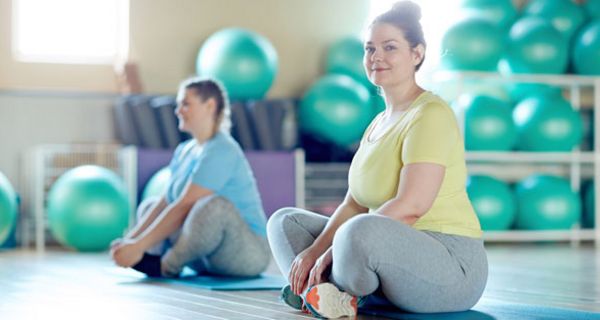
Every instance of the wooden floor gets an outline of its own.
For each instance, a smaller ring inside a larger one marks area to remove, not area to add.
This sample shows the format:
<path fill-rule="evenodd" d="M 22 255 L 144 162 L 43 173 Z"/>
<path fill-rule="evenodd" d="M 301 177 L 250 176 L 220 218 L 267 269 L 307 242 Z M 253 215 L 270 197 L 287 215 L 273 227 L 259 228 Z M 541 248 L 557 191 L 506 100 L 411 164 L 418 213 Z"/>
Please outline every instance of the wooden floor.
<path fill-rule="evenodd" d="M 0 252 L 0 319 L 103 319 L 107 320 L 124 319 L 311 319 L 311 317 L 292 310 L 278 301 L 278 291 L 255 291 L 221 292 L 165 283 L 148 283 L 135 271 L 118 268 L 113 265 L 106 254 L 84 254 L 55 250 L 39 255 L 31 251 L 12 250 Z M 600 312 L 600 251 L 588 246 L 573 248 L 567 245 L 534 245 L 488 246 L 490 265 L 490 277 L 483 299 L 561 307 Z M 374 317 L 360 316 L 357 319 L 374 319 Z M 276 272 L 276 268 L 272 265 L 269 272 Z"/>

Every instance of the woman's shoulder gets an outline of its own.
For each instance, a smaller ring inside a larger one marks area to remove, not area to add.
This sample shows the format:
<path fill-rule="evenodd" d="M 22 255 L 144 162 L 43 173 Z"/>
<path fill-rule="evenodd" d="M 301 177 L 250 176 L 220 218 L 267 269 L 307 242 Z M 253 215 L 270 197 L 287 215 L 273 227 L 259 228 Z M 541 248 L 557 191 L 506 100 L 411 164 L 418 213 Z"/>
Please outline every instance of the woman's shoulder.
<path fill-rule="evenodd" d="M 439 116 L 444 116 L 442 115 L 450 116 L 454 116 L 454 113 L 448 103 L 440 97 L 429 91 L 425 91 L 419 98 L 417 107 L 420 114 L 426 115 L 435 114 Z"/>
<path fill-rule="evenodd" d="M 234 138 L 230 134 L 223 132 L 218 132 L 212 139 L 207 142 L 206 149 L 209 150 L 226 153 L 234 155 L 239 154 L 244 154 L 240 146 Z"/>

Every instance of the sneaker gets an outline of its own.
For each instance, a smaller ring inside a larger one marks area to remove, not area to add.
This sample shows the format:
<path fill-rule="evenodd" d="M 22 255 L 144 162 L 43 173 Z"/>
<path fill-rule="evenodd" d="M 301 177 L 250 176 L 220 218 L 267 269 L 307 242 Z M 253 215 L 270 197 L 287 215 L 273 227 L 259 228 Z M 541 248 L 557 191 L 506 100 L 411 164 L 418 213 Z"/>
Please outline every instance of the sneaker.
<path fill-rule="evenodd" d="M 301 296 L 297 295 L 292 292 L 291 287 L 290 285 L 286 285 L 281 291 L 280 299 L 286 304 L 291 307 L 297 310 L 302 310 L 303 308 L 304 302 Z"/>
<path fill-rule="evenodd" d="M 322 318 L 333 319 L 343 317 L 353 317 L 357 315 L 357 298 L 347 293 L 340 290 L 334 285 L 331 283 L 322 283 L 310 288 L 305 295 L 305 299 L 306 307 L 316 316 Z"/>

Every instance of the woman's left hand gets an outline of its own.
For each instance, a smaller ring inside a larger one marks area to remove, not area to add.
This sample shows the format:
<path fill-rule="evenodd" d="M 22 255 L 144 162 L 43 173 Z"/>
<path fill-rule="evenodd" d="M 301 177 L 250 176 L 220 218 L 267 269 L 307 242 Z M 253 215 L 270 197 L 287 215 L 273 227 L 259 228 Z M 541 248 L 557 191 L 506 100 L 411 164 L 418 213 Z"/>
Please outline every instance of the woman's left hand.
<path fill-rule="evenodd" d="M 122 267 L 130 267 L 138 263 L 142 258 L 144 253 L 144 249 L 139 245 L 137 241 L 129 239 L 124 239 L 116 244 L 111 248 L 111 256 L 114 261 L 118 265 Z"/>
<path fill-rule="evenodd" d="M 309 288 L 313 286 L 327 281 L 330 272 L 330 268 L 332 264 L 332 247 L 331 247 L 318 258 L 310 272 L 307 286 Z"/>

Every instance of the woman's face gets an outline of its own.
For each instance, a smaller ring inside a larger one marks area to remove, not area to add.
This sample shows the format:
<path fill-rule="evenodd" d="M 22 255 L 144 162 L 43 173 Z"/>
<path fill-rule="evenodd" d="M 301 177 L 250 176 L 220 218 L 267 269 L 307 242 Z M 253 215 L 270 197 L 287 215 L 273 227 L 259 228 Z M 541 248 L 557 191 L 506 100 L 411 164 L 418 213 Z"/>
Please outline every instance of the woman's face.
<path fill-rule="evenodd" d="M 363 61 L 364 67 L 368 77 L 372 83 L 383 88 L 394 86 L 414 78 L 415 68 L 423 58 L 424 52 L 424 48 L 421 44 L 412 49 L 402 30 L 388 23 L 377 23 L 370 28 L 365 43 L 365 51 Z"/>
<path fill-rule="evenodd" d="M 179 121 L 179 130 L 190 133 L 199 132 L 206 130 L 206 128 L 212 128 L 214 121 L 215 106 L 212 99 L 207 99 L 204 102 L 194 89 L 186 89 L 183 95 L 178 98 L 178 105 L 175 111 Z"/>

